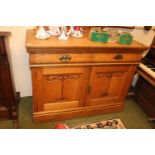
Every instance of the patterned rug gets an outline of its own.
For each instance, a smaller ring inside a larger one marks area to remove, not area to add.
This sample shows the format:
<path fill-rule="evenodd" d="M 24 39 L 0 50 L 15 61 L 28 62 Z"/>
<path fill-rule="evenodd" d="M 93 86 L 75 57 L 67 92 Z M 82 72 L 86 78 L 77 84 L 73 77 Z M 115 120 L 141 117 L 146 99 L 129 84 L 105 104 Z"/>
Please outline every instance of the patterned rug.
<path fill-rule="evenodd" d="M 73 128 L 74 129 L 125 129 L 125 127 L 122 122 L 119 118 L 115 118 L 113 119 L 105 120 L 97 122 L 85 124 L 80 125 Z"/>

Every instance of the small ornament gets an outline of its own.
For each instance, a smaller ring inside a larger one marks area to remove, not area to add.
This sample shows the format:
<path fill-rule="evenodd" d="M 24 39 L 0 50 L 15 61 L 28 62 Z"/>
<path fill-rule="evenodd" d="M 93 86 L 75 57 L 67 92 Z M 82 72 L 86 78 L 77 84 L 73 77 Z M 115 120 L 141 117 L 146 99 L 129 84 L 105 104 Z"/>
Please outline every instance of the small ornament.
<path fill-rule="evenodd" d="M 102 31 L 101 27 L 100 27 L 94 26 L 96 27 L 92 27 L 90 31 L 89 36 L 90 40 L 93 41 L 98 42 L 107 43 L 109 39 L 109 34 L 105 32 Z"/>
<path fill-rule="evenodd" d="M 60 34 L 60 27 L 58 26 L 50 26 L 48 31 L 47 32 L 52 36 L 59 36 Z"/>
<path fill-rule="evenodd" d="M 120 44 L 125 44 L 129 45 L 132 44 L 133 38 L 133 36 L 128 32 L 124 32 L 120 34 L 118 41 Z"/>
<path fill-rule="evenodd" d="M 76 37 L 83 37 L 83 31 L 81 26 L 72 26 L 71 29 L 71 36 Z"/>
<path fill-rule="evenodd" d="M 67 40 L 70 34 L 71 30 L 71 28 L 67 33 L 66 26 L 62 26 L 64 27 L 61 27 L 61 31 L 59 36 L 58 39 L 61 40 Z"/>
<path fill-rule="evenodd" d="M 50 36 L 45 30 L 43 26 L 40 26 L 39 29 L 38 29 L 35 37 L 38 39 L 42 39 L 43 40 L 49 38 Z"/>
<path fill-rule="evenodd" d="M 110 29 L 106 31 L 108 32 L 107 33 L 110 35 L 109 42 L 117 42 L 117 41 L 119 37 L 119 31 L 116 29 Z"/>

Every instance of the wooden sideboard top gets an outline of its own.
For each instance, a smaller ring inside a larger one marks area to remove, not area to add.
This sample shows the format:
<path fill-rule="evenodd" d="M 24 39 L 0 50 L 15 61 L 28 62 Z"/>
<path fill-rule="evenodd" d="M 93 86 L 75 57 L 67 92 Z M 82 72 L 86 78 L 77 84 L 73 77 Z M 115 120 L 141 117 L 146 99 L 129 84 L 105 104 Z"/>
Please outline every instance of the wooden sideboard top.
<path fill-rule="evenodd" d="M 118 43 L 106 43 L 94 42 L 90 40 L 89 41 L 88 33 L 84 33 L 84 37 L 80 38 L 75 38 L 70 36 L 68 40 L 64 41 L 65 40 L 58 40 L 58 38 L 56 37 L 51 37 L 45 40 L 39 40 L 35 38 L 36 30 L 27 30 L 26 43 L 26 47 L 29 49 L 43 48 L 44 49 L 48 48 L 49 49 L 58 48 L 62 47 L 60 48 L 104 48 L 106 49 L 111 48 L 115 48 L 132 49 L 138 49 L 143 51 L 144 50 L 148 49 L 148 47 L 136 41 L 132 41 L 134 42 L 130 45 L 122 45 Z"/>

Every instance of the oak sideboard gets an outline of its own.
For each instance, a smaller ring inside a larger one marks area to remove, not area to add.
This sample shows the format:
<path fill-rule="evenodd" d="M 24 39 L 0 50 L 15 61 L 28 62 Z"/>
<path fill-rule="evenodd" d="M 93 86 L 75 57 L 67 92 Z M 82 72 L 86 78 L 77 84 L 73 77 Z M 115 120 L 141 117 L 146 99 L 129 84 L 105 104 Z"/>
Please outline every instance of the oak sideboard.
<path fill-rule="evenodd" d="M 130 45 L 123 45 L 116 43 L 105 43 L 93 42 L 89 40 L 88 34 L 84 34 L 84 37 L 80 38 L 75 38 L 71 37 L 66 41 L 61 41 L 56 37 L 51 37 L 46 40 L 37 40 L 35 37 L 36 30 L 27 30 L 26 47 L 29 54 L 29 63 L 32 75 L 33 103 L 33 120 L 36 122 L 53 120 L 68 119 L 76 117 L 88 116 L 116 112 L 123 110 L 125 98 L 128 92 L 128 89 L 132 81 L 135 70 L 141 59 L 142 52 L 148 48 L 142 44 L 135 41 Z"/>

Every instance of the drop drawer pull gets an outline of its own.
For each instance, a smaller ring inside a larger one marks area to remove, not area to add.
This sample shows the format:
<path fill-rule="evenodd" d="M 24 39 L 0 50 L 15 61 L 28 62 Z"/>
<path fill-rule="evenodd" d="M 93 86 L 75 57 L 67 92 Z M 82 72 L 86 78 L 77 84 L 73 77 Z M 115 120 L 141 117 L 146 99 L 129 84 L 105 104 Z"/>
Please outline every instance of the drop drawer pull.
<path fill-rule="evenodd" d="M 71 60 L 72 57 L 69 55 L 63 55 L 59 57 L 59 60 L 63 62 L 67 62 Z"/>
<path fill-rule="evenodd" d="M 116 54 L 113 59 L 119 60 L 123 59 L 123 55 L 121 54 Z"/>

